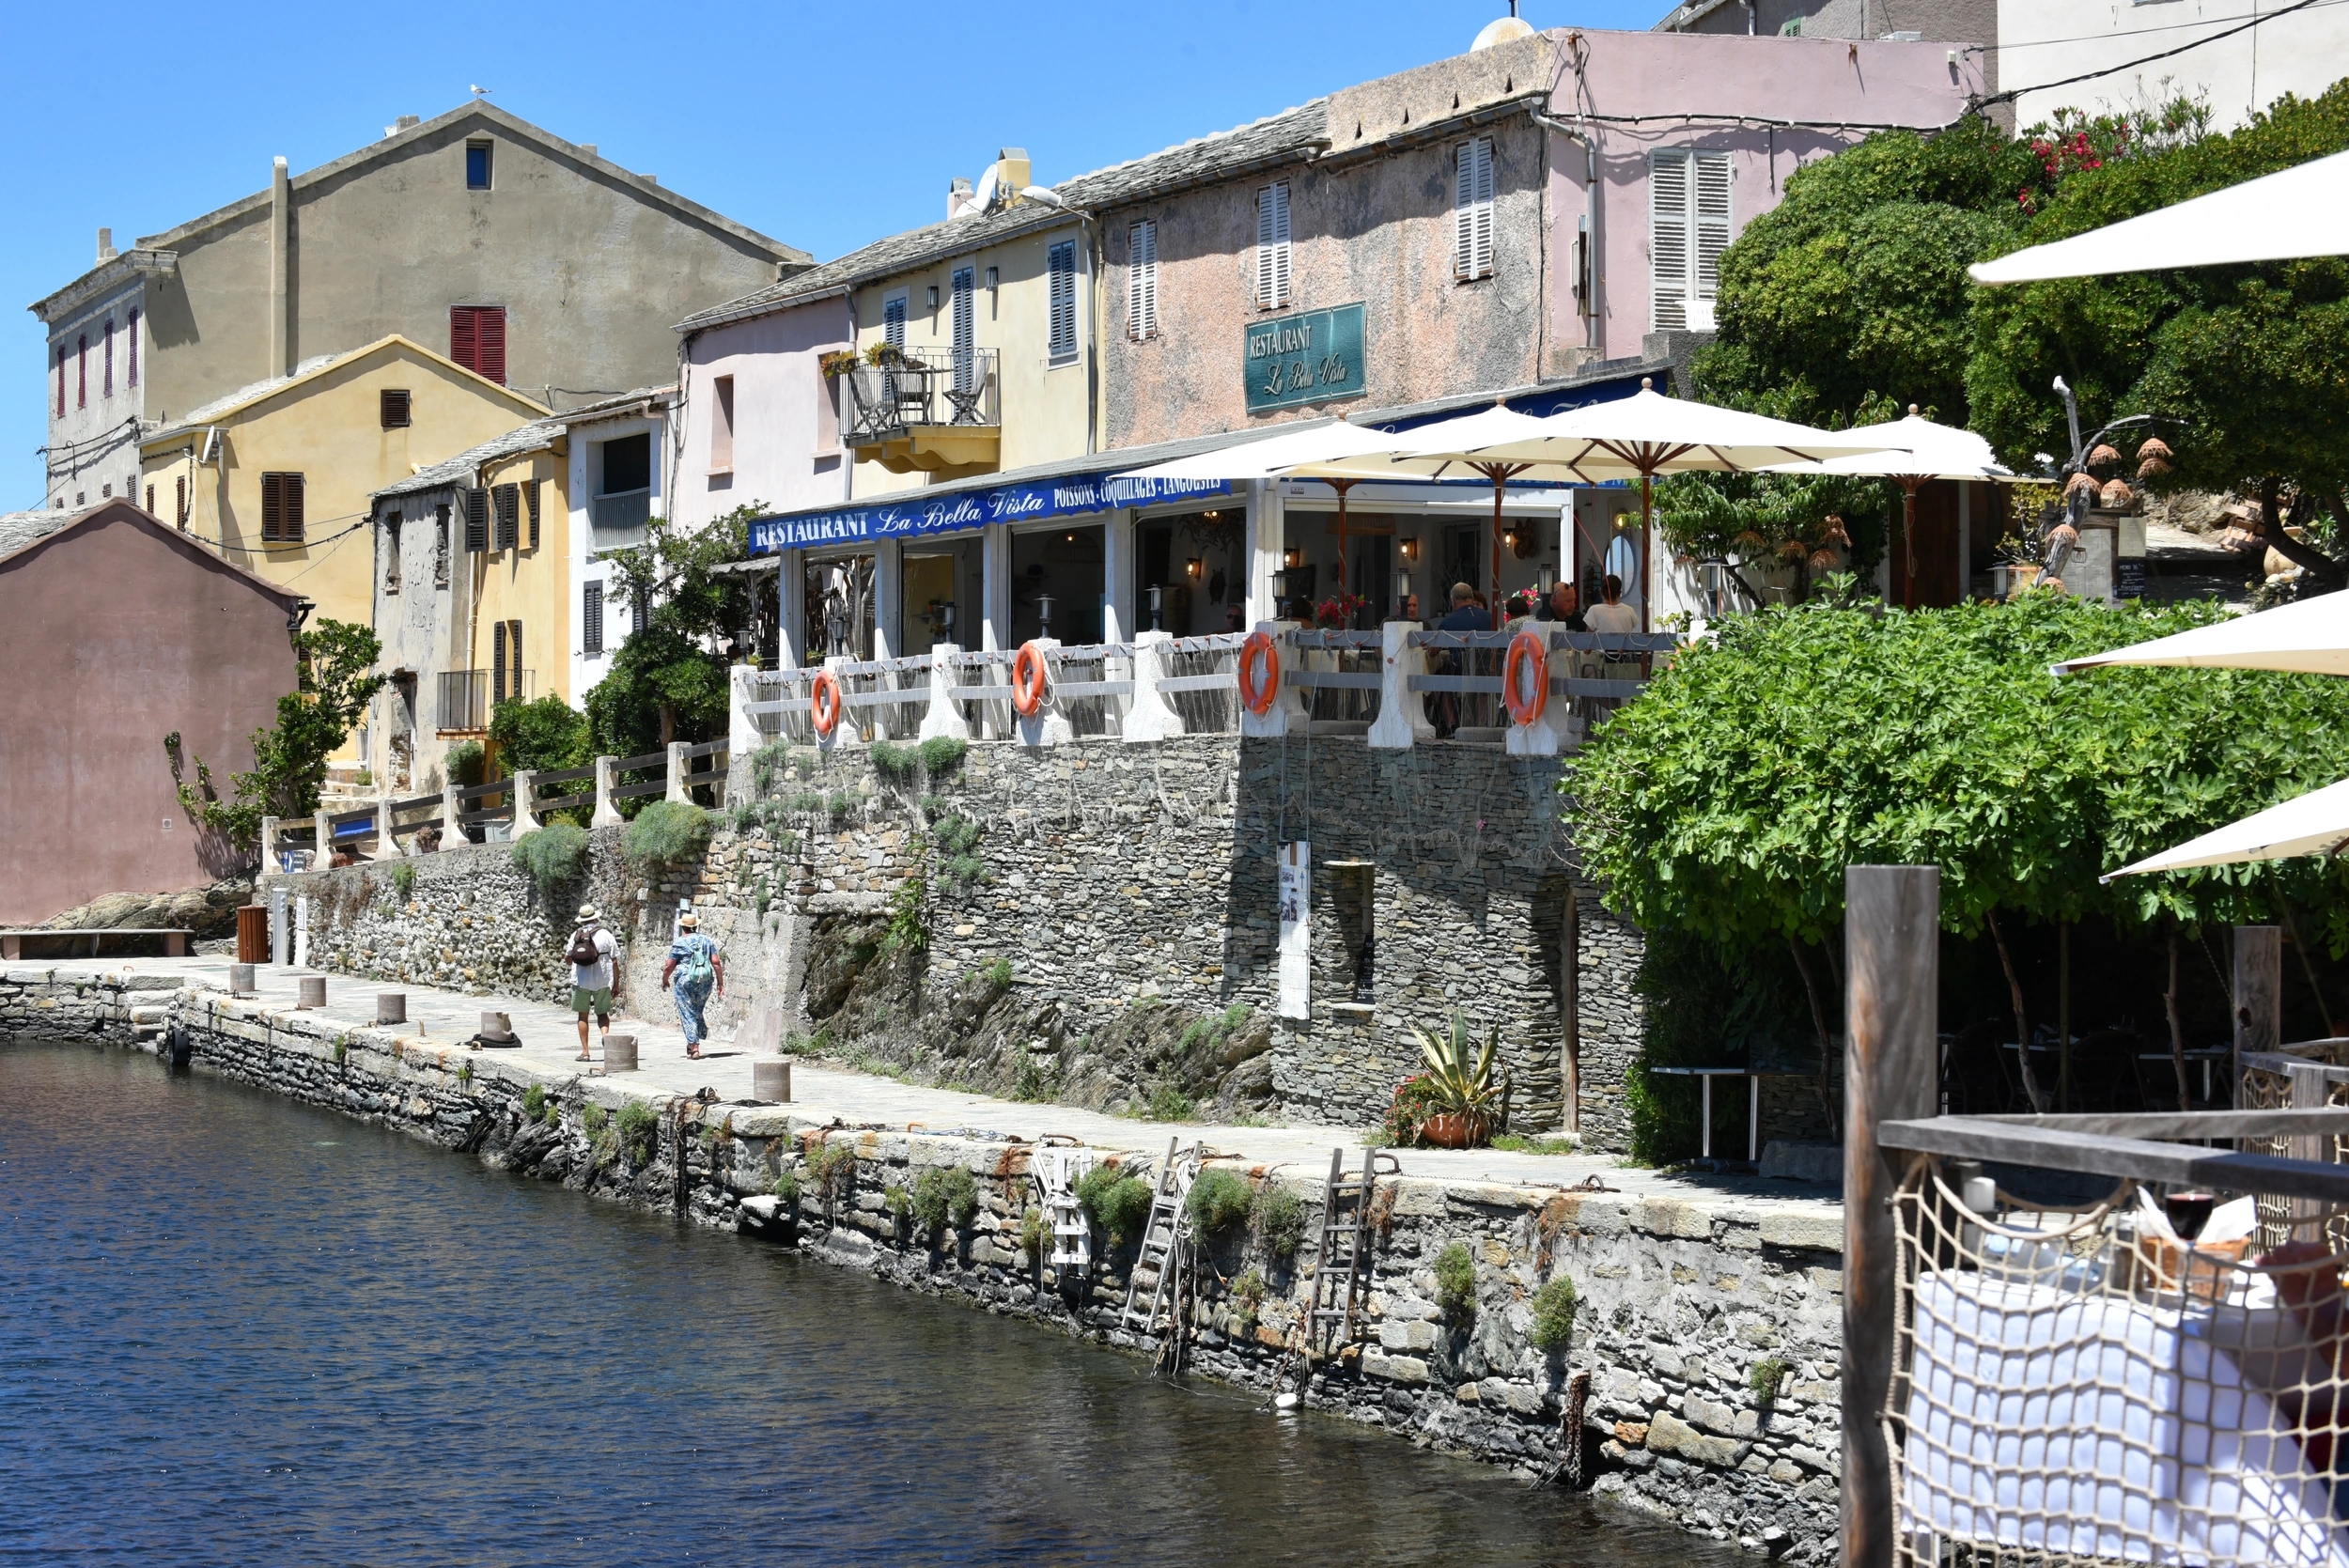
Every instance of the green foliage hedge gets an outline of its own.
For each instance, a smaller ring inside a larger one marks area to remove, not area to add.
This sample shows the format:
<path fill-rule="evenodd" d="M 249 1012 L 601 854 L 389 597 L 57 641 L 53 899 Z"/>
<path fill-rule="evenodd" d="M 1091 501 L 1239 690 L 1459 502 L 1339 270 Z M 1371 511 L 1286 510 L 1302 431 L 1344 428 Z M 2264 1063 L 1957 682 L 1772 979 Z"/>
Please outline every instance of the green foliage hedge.
<path fill-rule="evenodd" d="M 528 874 L 542 892 L 550 893 L 574 880 L 583 871 L 589 846 L 589 836 L 585 831 L 570 823 L 553 823 L 513 842 L 510 854 L 514 864 Z"/>
<path fill-rule="evenodd" d="M 1243 1224 L 1249 1218 L 1253 1195 L 1246 1179 L 1234 1172 L 1218 1169 L 1204 1170 L 1193 1182 L 1185 1205 L 1195 1234 L 1217 1239 Z"/>
<path fill-rule="evenodd" d="M 1140 1180 L 1123 1174 L 1118 1167 L 1099 1164 L 1080 1179 L 1074 1195 L 1094 1227 L 1112 1248 L 1139 1241 L 1154 1201 L 1151 1188 Z"/>
<path fill-rule="evenodd" d="M 677 864 L 699 855 L 707 846 L 716 824 L 713 815 L 689 802 L 662 800 L 645 808 L 629 825 L 625 838 L 626 851 L 633 861 L 668 865 Z"/>

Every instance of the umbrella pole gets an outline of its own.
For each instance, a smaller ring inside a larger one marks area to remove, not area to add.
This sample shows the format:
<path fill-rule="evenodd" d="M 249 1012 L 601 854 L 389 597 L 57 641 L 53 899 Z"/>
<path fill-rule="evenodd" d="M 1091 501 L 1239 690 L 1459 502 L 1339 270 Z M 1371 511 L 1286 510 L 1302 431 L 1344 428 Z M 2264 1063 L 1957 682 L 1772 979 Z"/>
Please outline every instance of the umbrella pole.
<path fill-rule="evenodd" d="M 1914 538 L 1918 480 L 1906 478 L 1902 481 L 1904 489 L 1904 565 L 1903 609 L 1913 609 L 1915 561 Z"/>
<path fill-rule="evenodd" d="M 1351 479 L 1330 479 L 1324 482 L 1330 485 L 1337 496 L 1338 505 L 1335 532 L 1337 554 L 1335 581 L 1338 595 L 1343 596 L 1346 590 L 1347 497 L 1351 488 L 1358 481 Z"/>
<path fill-rule="evenodd" d="M 1504 623 L 1504 614 L 1499 590 L 1499 581 L 1501 566 L 1501 545 L 1503 499 L 1505 491 L 1505 475 L 1496 469 L 1488 471 L 1494 491 L 1491 540 L 1491 569 L 1489 588 L 1493 629 L 1501 629 Z"/>
<path fill-rule="evenodd" d="M 1649 557 L 1652 544 L 1652 474 L 1641 473 L 1641 542 L 1640 563 L 1641 622 L 1642 632 L 1650 631 L 1650 603 L 1653 574 Z"/>

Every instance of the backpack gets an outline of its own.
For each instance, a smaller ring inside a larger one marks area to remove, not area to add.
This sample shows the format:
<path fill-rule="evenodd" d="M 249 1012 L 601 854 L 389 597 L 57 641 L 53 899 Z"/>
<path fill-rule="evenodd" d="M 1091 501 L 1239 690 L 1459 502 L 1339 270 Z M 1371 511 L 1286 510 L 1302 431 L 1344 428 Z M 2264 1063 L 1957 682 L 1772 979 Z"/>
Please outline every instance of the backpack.
<path fill-rule="evenodd" d="M 688 952 L 683 964 L 684 978 L 696 988 L 713 980 L 710 947 L 706 939 L 689 939 Z"/>
<path fill-rule="evenodd" d="M 575 932 L 566 952 L 566 960 L 575 967 L 583 968 L 595 965 L 601 961 L 602 954 L 596 940 L 596 929 L 591 926 L 584 926 Z"/>

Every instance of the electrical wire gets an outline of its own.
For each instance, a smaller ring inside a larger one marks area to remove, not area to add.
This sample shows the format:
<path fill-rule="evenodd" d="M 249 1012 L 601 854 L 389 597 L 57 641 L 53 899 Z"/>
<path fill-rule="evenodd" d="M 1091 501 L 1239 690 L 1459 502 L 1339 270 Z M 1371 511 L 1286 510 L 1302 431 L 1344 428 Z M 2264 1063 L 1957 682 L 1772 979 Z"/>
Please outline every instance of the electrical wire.
<path fill-rule="evenodd" d="M 2046 91 L 2107 76 L 2170 58 L 2322 4 L 2335 4 L 2340 0 L 2298 0 L 2274 12 L 2254 16 L 2235 25 L 2161 52 L 2112 66 L 2030 86 L 2010 89 L 1970 101 L 1970 106 L 1977 109 L 1998 103 L 2015 101 L 2020 95 Z"/>

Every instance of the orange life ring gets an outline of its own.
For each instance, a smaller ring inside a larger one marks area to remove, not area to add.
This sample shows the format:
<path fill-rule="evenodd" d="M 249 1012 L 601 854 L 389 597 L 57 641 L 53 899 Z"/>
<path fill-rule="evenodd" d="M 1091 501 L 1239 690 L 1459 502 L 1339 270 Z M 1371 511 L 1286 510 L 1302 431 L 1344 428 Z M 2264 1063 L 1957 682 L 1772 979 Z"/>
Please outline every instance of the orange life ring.
<path fill-rule="evenodd" d="M 1528 630 L 1519 632 L 1509 644 L 1502 679 L 1504 702 L 1515 723 L 1529 728 L 1539 722 L 1547 706 L 1549 686 L 1547 649 L 1540 634 Z M 1525 691 L 1522 673 L 1530 663 L 1532 686 L 1530 695 Z"/>
<path fill-rule="evenodd" d="M 1251 713 L 1262 718 L 1268 712 L 1278 695 L 1281 673 L 1277 644 L 1271 636 L 1260 630 L 1250 634 L 1243 643 L 1237 666 L 1237 682 L 1241 702 Z"/>
<path fill-rule="evenodd" d="M 1044 650 L 1033 640 L 1023 644 L 1015 656 L 1011 671 L 1012 699 L 1014 707 L 1021 717 L 1034 717 L 1043 706 L 1049 675 Z"/>
<path fill-rule="evenodd" d="M 837 677 L 829 670 L 818 670 L 813 680 L 811 691 L 811 715 L 815 730 L 819 736 L 829 737 L 838 726 L 841 711 L 841 691 Z"/>

